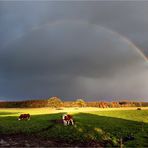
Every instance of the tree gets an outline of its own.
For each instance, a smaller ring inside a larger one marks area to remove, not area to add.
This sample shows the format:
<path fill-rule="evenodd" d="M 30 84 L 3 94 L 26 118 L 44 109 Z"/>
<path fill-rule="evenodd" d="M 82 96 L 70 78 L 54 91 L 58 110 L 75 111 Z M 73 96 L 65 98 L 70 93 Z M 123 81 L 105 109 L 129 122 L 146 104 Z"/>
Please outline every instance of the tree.
<path fill-rule="evenodd" d="M 48 106 L 58 108 L 56 107 L 61 107 L 63 103 L 59 97 L 52 97 L 48 99 Z"/>
<path fill-rule="evenodd" d="M 86 102 L 82 99 L 78 99 L 77 98 L 76 103 L 79 107 L 85 107 L 86 106 Z"/>

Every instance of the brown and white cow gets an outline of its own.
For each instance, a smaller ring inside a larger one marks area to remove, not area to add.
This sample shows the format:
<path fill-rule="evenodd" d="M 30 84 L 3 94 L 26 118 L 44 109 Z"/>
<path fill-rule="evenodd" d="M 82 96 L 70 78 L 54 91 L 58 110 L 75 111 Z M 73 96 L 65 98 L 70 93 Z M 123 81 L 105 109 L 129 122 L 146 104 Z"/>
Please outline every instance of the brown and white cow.
<path fill-rule="evenodd" d="M 21 114 L 18 119 L 19 120 L 30 120 L 30 114 Z"/>
<path fill-rule="evenodd" d="M 63 124 L 66 125 L 74 125 L 74 123 L 72 115 L 66 114 L 64 114 L 62 118 L 63 120 Z"/>

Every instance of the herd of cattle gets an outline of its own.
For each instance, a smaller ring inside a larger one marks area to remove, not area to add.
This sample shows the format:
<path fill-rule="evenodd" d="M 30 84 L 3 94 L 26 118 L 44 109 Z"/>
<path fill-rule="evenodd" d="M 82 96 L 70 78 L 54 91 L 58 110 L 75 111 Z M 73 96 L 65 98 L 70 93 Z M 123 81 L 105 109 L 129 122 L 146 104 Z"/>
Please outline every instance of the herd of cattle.
<path fill-rule="evenodd" d="M 74 125 L 74 123 L 72 115 L 66 114 L 65 113 L 62 117 L 63 124 L 66 126 L 67 125 Z M 18 120 L 30 120 L 30 116 L 31 118 L 30 114 L 21 114 L 18 118 Z"/>

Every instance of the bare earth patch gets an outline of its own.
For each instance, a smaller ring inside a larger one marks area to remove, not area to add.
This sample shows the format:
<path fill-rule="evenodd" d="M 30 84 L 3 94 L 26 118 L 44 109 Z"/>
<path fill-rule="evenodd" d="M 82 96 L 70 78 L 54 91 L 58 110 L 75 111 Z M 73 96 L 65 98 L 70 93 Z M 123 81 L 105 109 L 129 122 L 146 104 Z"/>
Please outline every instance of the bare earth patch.
<path fill-rule="evenodd" d="M 84 144 L 80 143 L 69 144 L 62 141 L 51 140 L 50 138 L 50 140 L 41 138 L 42 137 L 38 137 L 34 135 L 30 135 L 16 134 L 12 134 L 8 135 L 0 135 L 0 147 L 103 147 L 98 143 L 97 143 L 94 141 L 89 141 L 89 142 Z"/>
<path fill-rule="evenodd" d="M 38 147 L 42 146 L 43 147 L 58 146 L 58 143 L 48 140 L 44 140 L 38 137 L 32 136 L 31 134 L 31 136 L 19 134 L 13 134 L 11 135 L 0 135 L 0 147 Z"/>

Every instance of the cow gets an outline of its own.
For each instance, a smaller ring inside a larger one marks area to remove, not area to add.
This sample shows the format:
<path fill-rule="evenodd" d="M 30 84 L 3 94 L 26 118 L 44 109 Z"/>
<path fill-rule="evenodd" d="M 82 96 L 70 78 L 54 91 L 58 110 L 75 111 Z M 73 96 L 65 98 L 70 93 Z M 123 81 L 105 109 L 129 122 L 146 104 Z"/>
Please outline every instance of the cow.
<path fill-rule="evenodd" d="M 137 109 L 138 110 L 142 110 L 139 106 Z"/>
<path fill-rule="evenodd" d="M 62 117 L 63 121 L 63 123 L 65 126 L 70 125 L 74 125 L 74 123 L 72 115 L 66 114 L 65 113 Z"/>
<path fill-rule="evenodd" d="M 18 119 L 19 120 L 30 120 L 30 114 L 21 114 Z"/>

